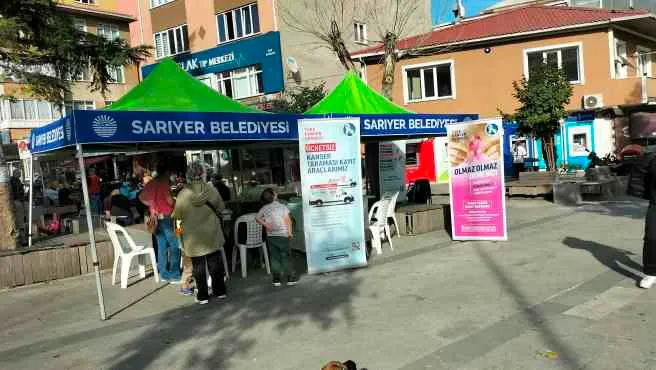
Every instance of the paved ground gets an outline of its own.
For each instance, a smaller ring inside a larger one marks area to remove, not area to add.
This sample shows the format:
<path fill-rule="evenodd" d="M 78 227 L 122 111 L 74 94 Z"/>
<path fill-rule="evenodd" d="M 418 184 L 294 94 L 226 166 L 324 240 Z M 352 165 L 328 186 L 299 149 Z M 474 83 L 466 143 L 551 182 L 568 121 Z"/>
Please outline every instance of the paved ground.
<path fill-rule="evenodd" d="M 625 200 L 565 209 L 539 200 L 513 200 L 509 202 L 510 242 L 453 243 L 439 233 L 395 240 L 395 251 L 373 258 L 370 267 L 356 271 L 304 277 L 299 287 L 274 289 L 263 274 L 255 272 L 246 279 L 232 278 L 230 299 L 203 306 L 194 305 L 191 299 L 178 295 L 171 286 L 157 286 L 150 278 L 123 291 L 106 283 L 107 303 L 113 318 L 99 322 L 93 278 L 86 277 L 0 292 L 0 368 L 5 369 L 161 369 L 317 369 L 332 359 L 352 359 L 371 369 L 656 369 L 656 290 L 644 291 L 635 287 L 641 255 L 641 232 L 645 205 L 639 201 Z"/>

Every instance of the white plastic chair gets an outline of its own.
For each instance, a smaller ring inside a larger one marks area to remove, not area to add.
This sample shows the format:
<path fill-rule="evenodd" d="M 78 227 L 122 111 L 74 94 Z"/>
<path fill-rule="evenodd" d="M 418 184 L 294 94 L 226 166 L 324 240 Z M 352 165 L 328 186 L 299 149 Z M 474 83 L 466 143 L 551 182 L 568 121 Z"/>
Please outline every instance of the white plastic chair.
<path fill-rule="evenodd" d="M 393 246 L 390 227 L 387 218 L 388 211 L 391 201 L 390 199 L 381 199 L 373 204 L 369 212 L 369 226 L 372 233 L 372 245 L 375 247 L 380 244 L 380 239 L 384 238 L 388 241 L 391 250 L 393 250 Z M 382 254 L 382 248 L 377 250 L 378 254 Z M 377 238 L 379 240 L 373 240 Z"/>
<path fill-rule="evenodd" d="M 263 226 L 256 222 L 256 213 L 251 213 L 239 217 L 235 222 L 234 231 L 235 248 L 232 255 L 233 274 L 236 270 L 236 266 L 237 248 L 239 250 L 241 265 L 242 278 L 247 278 L 247 249 L 257 248 L 261 248 L 264 256 L 264 260 L 266 268 L 268 274 L 271 274 L 268 253 L 266 244 L 262 236 Z M 240 224 L 246 224 L 247 232 L 247 236 L 245 244 L 238 243 L 238 232 Z"/>
<path fill-rule="evenodd" d="M 112 285 L 115 285 L 116 276 L 119 258 L 121 262 L 121 274 L 120 278 L 121 282 L 121 288 L 126 290 L 128 281 L 130 267 L 133 257 L 149 255 L 153 269 L 155 281 L 159 283 L 159 274 L 154 253 L 154 249 L 151 247 L 138 246 L 123 227 L 114 223 L 106 222 L 106 227 L 114 248 L 114 259 L 112 275 Z M 145 264 L 139 258 L 139 273 L 141 278 L 145 278 Z M 119 236 L 119 232 L 123 235 L 128 245 L 124 246 L 120 241 Z"/>
<path fill-rule="evenodd" d="M 398 191 L 394 193 L 388 193 L 383 195 L 383 199 L 390 200 L 387 208 L 386 217 L 388 222 L 390 218 L 396 229 L 396 233 L 397 237 L 400 237 L 399 229 L 399 225 L 397 220 L 395 216 L 395 211 L 397 200 L 399 195 Z"/>

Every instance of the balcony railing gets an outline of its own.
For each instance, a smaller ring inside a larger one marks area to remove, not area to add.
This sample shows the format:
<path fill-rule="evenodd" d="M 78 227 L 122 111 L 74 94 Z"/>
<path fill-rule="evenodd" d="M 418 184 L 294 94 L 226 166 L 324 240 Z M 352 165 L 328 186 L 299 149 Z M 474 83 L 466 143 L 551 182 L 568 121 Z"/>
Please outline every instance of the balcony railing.
<path fill-rule="evenodd" d="M 652 103 L 656 104 L 656 78 L 652 77 L 644 76 L 641 79 L 642 103 L 645 104 Z"/>

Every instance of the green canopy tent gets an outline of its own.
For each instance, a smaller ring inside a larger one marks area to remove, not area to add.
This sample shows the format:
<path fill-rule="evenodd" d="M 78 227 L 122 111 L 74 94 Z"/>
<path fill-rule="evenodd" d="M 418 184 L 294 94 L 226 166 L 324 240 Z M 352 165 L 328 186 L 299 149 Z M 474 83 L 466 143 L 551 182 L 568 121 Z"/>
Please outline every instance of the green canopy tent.
<path fill-rule="evenodd" d="M 113 103 L 107 110 L 118 111 L 148 111 L 171 112 L 223 112 L 246 113 L 266 113 L 244 105 L 220 94 L 203 83 L 194 78 L 186 72 L 172 59 L 165 59 L 138 85 L 133 88 L 119 100 Z"/>
<path fill-rule="evenodd" d="M 352 71 L 348 71 L 345 75 L 344 79 L 336 86 L 334 90 L 306 112 L 306 114 L 407 114 L 411 112 L 395 104 L 374 90 L 362 81 L 360 77 Z M 373 154 L 366 156 L 366 162 L 365 164 L 367 181 L 370 185 L 374 193 L 378 194 L 380 185 L 377 171 L 379 164 L 378 156 L 379 148 L 378 139 L 374 142 L 368 142 L 365 147 L 365 152 Z"/>
<path fill-rule="evenodd" d="M 305 114 L 407 114 L 411 112 L 395 104 L 365 84 L 356 73 L 350 71 L 345 74 L 344 79 L 338 84 L 332 92 L 308 110 Z"/>

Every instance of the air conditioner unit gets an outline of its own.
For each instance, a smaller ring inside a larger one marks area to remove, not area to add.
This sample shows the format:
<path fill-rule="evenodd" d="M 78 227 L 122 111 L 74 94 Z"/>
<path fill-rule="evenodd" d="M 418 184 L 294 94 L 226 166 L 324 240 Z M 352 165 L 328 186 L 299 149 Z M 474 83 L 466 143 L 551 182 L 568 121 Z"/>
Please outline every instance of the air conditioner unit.
<path fill-rule="evenodd" d="M 600 108 L 604 106 L 603 99 L 603 95 L 601 94 L 595 94 L 593 95 L 584 95 L 583 98 L 583 108 L 586 109 L 591 109 Z"/>

